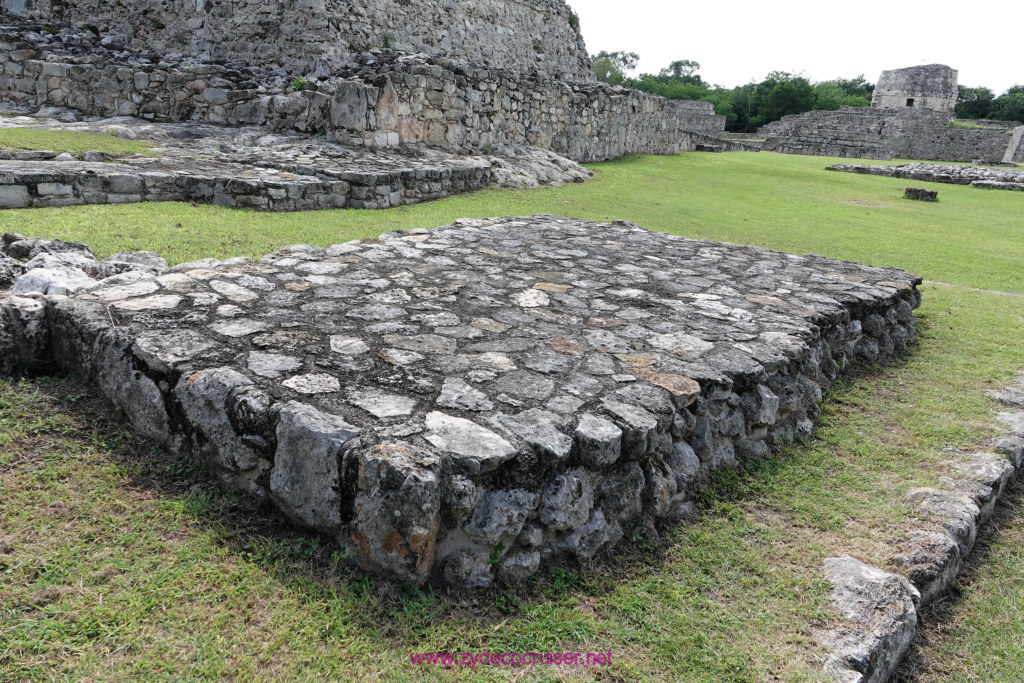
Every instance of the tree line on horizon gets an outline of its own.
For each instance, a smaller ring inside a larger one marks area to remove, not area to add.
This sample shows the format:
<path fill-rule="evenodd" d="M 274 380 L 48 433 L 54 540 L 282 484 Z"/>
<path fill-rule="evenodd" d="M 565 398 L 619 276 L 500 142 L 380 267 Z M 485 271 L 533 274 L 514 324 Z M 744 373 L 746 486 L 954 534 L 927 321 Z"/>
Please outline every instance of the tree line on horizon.
<path fill-rule="evenodd" d="M 842 106 L 869 107 L 875 84 L 866 81 L 863 74 L 851 79 L 840 78 L 813 83 L 802 75 L 781 71 L 770 71 L 763 80 L 731 88 L 709 84 L 699 75 L 700 63 L 690 60 L 676 60 L 657 74 L 644 73 L 635 78 L 629 76 L 639 61 L 639 54 L 632 52 L 611 52 L 603 51 L 591 56 L 596 77 L 603 82 L 631 87 L 671 99 L 708 101 L 713 103 L 716 113 L 726 117 L 726 130 L 732 132 L 753 132 L 762 126 L 790 114 L 798 114 L 814 110 L 837 110 Z M 997 97 L 991 89 L 959 86 L 959 96 L 955 111 L 956 118 L 1002 120 L 1024 122 L 1024 86 L 1016 85 Z"/>

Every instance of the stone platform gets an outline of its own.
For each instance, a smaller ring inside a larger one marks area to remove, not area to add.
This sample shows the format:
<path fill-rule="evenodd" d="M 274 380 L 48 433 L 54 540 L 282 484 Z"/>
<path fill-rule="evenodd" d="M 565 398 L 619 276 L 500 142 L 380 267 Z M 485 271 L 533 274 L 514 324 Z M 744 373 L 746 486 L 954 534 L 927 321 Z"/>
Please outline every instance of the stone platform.
<path fill-rule="evenodd" d="M 0 365 L 71 368 L 90 377 L 138 430 L 169 448 L 191 452 L 227 484 L 272 502 L 294 521 L 326 534 L 352 553 L 362 568 L 417 584 L 432 581 L 475 588 L 530 577 L 543 563 L 587 559 L 616 547 L 629 527 L 680 518 L 714 471 L 762 454 L 794 436 L 809 434 L 825 388 L 852 360 L 884 361 L 913 343 L 919 278 L 898 270 L 672 236 L 623 222 L 601 224 L 543 216 L 457 221 L 455 225 L 328 247 L 292 246 L 253 262 L 207 260 L 166 268 L 154 254 L 122 254 L 97 264 L 82 246 L 5 236 L 7 260 L 38 258 L 0 305 Z M 52 272 L 80 266 L 78 281 L 60 290 Z"/>
<path fill-rule="evenodd" d="M 527 187 L 583 181 L 592 173 L 578 164 L 547 150 L 507 144 L 487 155 L 463 155 L 423 146 L 373 150 L 336 143 L 314 136 L 278 132 L 264 126 L 233 127 L 204 124 L 150 123 L 130 116 L 79 122 L 70 110 L 52 110 L 51 114 L 71 121 L 44 116 L 0 117 L 0 127 L 41 127 L 51 130 L 113 134 L 130 139 L 150 141 L 161 156 L 110 159 L 99 153 L 85 153 L 86 161 L 45 151 L 0 152 L 0 209 L 157 201 L 187 201 L 274 211 L 347 208 L 379 209 L 416 203 L 493 186 Z"/>
<path fill-rule="evenodd" d="M 847 164 L 837 164 L 830 166 L 827 170 L 873 175 L 922 181 L 974 186 L 990 189 L 1000 189 L 1024 191 L 1024 169 L 1004 169 L 954 165 L 944 165 L 921 163 L 912 163 L 895 166 Z"/>

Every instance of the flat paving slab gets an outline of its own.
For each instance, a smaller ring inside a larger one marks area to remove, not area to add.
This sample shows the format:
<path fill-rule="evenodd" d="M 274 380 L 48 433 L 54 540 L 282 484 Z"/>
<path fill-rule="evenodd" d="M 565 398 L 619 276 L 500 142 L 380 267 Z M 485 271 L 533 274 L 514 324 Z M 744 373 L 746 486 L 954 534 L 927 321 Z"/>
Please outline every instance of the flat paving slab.
<path fill-rule="evenodd" d="M 693 494 L 716 470 L 765 453 L 787 439 L 809 433 L 825 387 L 853 360 L 879 361 L 902 351 L 914 340 L 919 278 L 903 271 L 667 235 L 624 222 L 601 224 L 545 215 L 457 221 L 454 225 L 322 248 L 298 244 L 256 260 L 198 261 L 159 272 L 128 271 L 96 282 L 67 297 L 7 298 L 0 324 L 0 345 L 22 346 L 35 329 L 35 357 L 88 373 L 141 431 L 171 448 L 190 450 L 228 483 L 273 502 L 291 518 L 328 535 L 353 552 L 361 567 L 418 584 L 429 580 L 473 587 L 525 579 L 545 562 L 589 558 L 614 547 L 630 526 L 649 519 L 668 521 L 686 514 Z"/>

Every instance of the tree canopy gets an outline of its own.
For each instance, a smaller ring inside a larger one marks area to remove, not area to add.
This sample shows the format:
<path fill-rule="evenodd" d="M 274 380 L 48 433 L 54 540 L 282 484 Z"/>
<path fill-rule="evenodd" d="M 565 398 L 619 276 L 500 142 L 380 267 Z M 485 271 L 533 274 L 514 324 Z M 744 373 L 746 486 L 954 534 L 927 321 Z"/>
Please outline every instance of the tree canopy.
<path fill-rule="evenodd" d="M 761 81 L 730 88 L 706 83 L 699 74 L 701 66 L 698 62 L 684 59 L 674 61 L 656 74 L 643 73 L 634 78 L 629 75 L 636 67 L 640 58 L 636 52 L 601 52 L 591 57 L 598 80 L 618 85 L 625 85 L 672 99 L 703 100 L 713 102 L 716 113 L 726 116 L 726 131 L 751 132 L 786 115 L 797 114 L 812 110 L 839 110 L 842 106 L 869 107 L 874 87 L 862 74 L 852 78 L 840 78 L 813 83 L 802 75 L 772 70 Z M 1024 122 L 1024 86 L 1016 85 L 997 98 L 991 89 L 959 86 L 959 100 L 955 110 L 956 117 L 973 119 L 984 118 Z"/>

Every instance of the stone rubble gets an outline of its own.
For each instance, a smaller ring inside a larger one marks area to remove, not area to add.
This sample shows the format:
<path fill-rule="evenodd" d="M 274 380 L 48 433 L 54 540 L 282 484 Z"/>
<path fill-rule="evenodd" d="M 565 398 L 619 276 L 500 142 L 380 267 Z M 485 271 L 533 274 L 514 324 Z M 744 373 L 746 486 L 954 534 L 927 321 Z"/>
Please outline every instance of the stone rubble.
<path fill-rule="evenodd" d="M 164 269 L 152 254 L 117 255 L 90 268 L 96 279 L 67 295 L 43 295 L 65 281 L 38 267 L 20 276 L 0 307 L 1 368 L 62 366 L 89 376 L 138 430 L 170 449 L 191 452 L 227 484 L 272 502 L 293 520 L 324 533 L 352 553 L 362 568 L 416 584 L 433 581 L 473 587 L 524 579 L 546 563 L 589 559 L 614 548 L 633 525 L 678 519 L 717 468 L 732 467 L 811 430 L 825 388 L 851 361 L 885 362 L 914 343 L 920 279 L 902 271 L 650 232 L 628 222 L 601 224 L 543 215 L 462 221 L 431 231 L 394 232 L 373 240 L 330 246 L 293 245 L 255 261 L 205 259 Z M 3 251 L 16 261 L 37 253 L 92 253 L 7 234 Z"/>
<path fill-rule="evenodd" d="M 953 476 L 941 477 L 942 488 L 915 488 L 906 493 L 906 500 L 934 522 L 930 527 L 910 532 L 889 560 L 896 574 L 863 563 L 849 556 L 825 560 L 825 576 L 833 585 L 832 604 L 844 617 L 843 625 L 816 634 L 829 653 L 824 669 L 834 680 L 844 683 L 886 682 L 895 671 L 913 640 L 920 610 L 945 594 L 960 572 L 977 539 L 978 530 L 992 517 L 995 507 L 1015 480 L 1024 462 L 1024 394 L 1024 375 L 1018 376 L 1015 386 L 991 395 L 1014 410 L 998 414 L 1007 431 L 997 442 L 993 453 L 960 454 L 947 463 Z"/>
<path fill-rule="evenodd" d="M 926 163 L 911 163 L 893 166 L 846 164 L 836 164 L 827 168 L 827 170 L 873 175 L 921 181 L 965 185 L 993 189 L 1003 189 L 1024 191 L 1024 169 L 988 168 L 972 166 L 930 164 Z"/>

